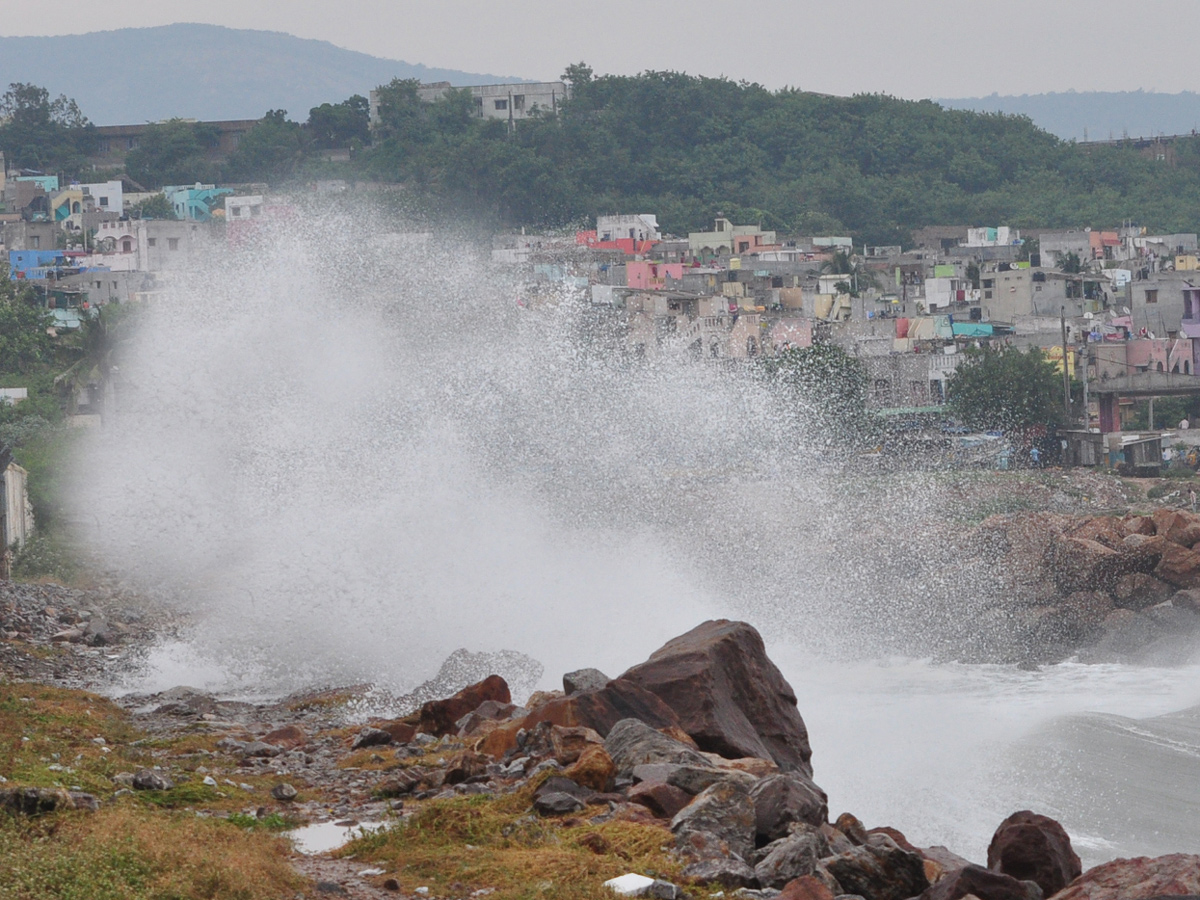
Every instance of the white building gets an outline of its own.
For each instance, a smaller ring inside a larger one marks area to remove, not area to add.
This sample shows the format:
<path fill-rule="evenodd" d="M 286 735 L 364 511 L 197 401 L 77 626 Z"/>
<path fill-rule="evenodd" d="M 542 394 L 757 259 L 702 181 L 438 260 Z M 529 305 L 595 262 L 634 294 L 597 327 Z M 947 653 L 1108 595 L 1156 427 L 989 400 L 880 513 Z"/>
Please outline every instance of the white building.
<path fill-rule="evenodd" d="M 570 89 L 563 81 L 543 83 L 497 84 L 465 87 L 455 87 L 448 82 L 441 82 L 421 85 L 417 90 L 418 98 L 426 102 L 436 102 L 452 90 L 469 90 L 474 100 L 476 114 L 479 118 L 503 120 L 511 123 L 529 118 L 538 110 L 538 114 L 552 115 L 557 113 L 559 104 L 569 97 Z M 371 127 L 379 125 L 379 99 L 377 90 L 371 90 L 369 97 Z"/>
<path fill-rule="evenodd" d="M 967 237 L 963 245 L 969 247 L 985 247 L 1008 246 L 1020 242 L 1020 235 L 1018 230 L 1005 226 L 991 227 L 968 228 Z"/>
<path fill-rule="evenodd" d="M 626 239 L 631 239 L 639 242 L 660 240 L 661 236 L 655 215 L 641 214 L 632 215 L 601 216 L 597 218 L 597 240 L 604 242 Z"/>
<path fill-rule="evenodd" d="M 84 184 L 78 185 L 85 196 L 91 196 L 97 210 L 114 212 L 120 215 L 124 210 L 123 181 L 117 180 L 100 183 Z"/>
<path fill-rule="evenodd" d="M 263 213 L 264 199 L 262 195 L 253 195 L 249 196 L 226 196 L 224 200 L 226 222 L 247 220 L 261 217 Z"/>

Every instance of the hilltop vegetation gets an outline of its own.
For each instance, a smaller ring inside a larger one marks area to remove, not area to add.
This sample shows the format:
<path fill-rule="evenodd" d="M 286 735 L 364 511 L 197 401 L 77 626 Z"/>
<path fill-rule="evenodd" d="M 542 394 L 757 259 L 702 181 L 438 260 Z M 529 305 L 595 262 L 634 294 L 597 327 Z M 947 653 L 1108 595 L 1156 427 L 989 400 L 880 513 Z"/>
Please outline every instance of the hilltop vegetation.
<path fill-rule="evenodd" d="M 1152 161 L 1125 147 L 1084 147 L 1060 140 L 1021 116 L 944 109 L 931 101 L 906 101 L 876 94 L 844 98 L 668 72 L 594 77 L 586 64 L 568 68 L 575 95 L 559 111 L 521 123 L 512 133 L 502 121 L 478 119 L 469 93 L 456 90 L 432 105 L 418 99 L 414 80 L 395 80 L 381 88 L 381 121 L 372 143 L 366 139 L 366 102 L 359 96 L 313 108 L 302 124 L 282 110 L 271 110 L 222 167 L 204 161 L 205 126 L 178 121 L 158 126 L 128 162 L 131 175 L 149 185 L 205 179 L 240 181 L 346 176 L 401 183 L 433 205 L 507 225 L 562 226 L 582 223 L 600 213 L 635 210 L 656 212 L 665 228 L 679 233 L 705 226 L 717 212 L 789 233 L 847 233 L 868 244 L 906 243 L 913 229 L 929 224 L 961 223 L 1056 227 L 1111 224 L 1131 218 L 1157 231 L 1200 231 L 1200 137 L 1177 145 L 1177 166 Z M 351 146 L 351 162 L 329 163 L 326 148 Z M 0 146 L 7 150 L 14 140 L 12 125 L 0 126 Z M 69 171 L 75 158 L 63 152 L 55 161 Z"/>

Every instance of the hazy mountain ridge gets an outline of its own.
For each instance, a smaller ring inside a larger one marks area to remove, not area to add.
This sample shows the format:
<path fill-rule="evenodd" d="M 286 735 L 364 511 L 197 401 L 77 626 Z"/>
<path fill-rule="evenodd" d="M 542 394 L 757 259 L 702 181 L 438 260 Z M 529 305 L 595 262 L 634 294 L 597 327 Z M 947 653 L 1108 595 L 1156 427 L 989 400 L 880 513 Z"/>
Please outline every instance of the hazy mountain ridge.
<path fill-rule="evenodd" d="M 97 125 L 138 123 L 176 117 L 210 120 L 259 118 L 269 109 L 287 109 L 293 118 L 303 120 L 311 107 L 361 94 L 396 77 L 467 85 L 525 80 L 518 78 L 466 72 L 384 59 L 338 47 L 325 41 L 298 38 L 284 33 L 182 23 L 164 26 L 46 37 L 0 37 L 0 87 L 13 82 L 31 82 L 76 99 L 84 113 Z"/>
<path fill-rule="evenodd" d="M 1149 137 L 1159 134 L 1185 134 L 1200 128 L 1200 93 L 1187 91 L 1174 94 L 1142 91 L 1125 92 L 1067 92 L 1012 96 L 993 94 L 988 97 L 944 99 L 935 101 L 948 108 L 1028 115 L 1038 126 L 1064 139 L 1091 140 Z"/>

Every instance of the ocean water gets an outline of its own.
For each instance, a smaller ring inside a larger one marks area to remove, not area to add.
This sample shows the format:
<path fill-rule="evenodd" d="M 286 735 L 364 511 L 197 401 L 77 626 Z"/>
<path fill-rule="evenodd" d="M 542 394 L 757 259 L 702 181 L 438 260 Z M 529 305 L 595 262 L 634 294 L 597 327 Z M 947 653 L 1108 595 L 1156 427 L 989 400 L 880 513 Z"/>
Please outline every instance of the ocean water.
<path fill-rule="evenodd" d="M 614 676 L 704 619 L 729 616 L 756 624 L 794 687 L 811 733 L 816 777 L 838 810 L 981 861 L 994 826 L 1016 809 L 1029 808 L 1061 818 L 1089 863 L 1123 854 L 1195 849 L 1198 790 L 1193 716 L 1178 713 L 1200 703 L 1200 669 L 1062 664 L 1037 670 L 930 662 L 953 657 L 995 579 L 955 556 L 965 496 L 937 473 L 862 474 L 837 437 L 810 428 L 812 406 L 746 369 L 697 366 L 685 348 L 665 342 L 661 355 L 638 361 L 616 352 L 587 296 L 560 285 L 529 285 L 469 245 L 400 233 L 378 242 L 384 225 L 368 217 L 326 216 L 285 227 L 256 247 L 213 247 L 192 272 L 176 274 L 122 347 L 112 427 L 89 434 L 81 450 L 75 488 L 80 535 L 123 579 L 186 612 L 192 627 L 121 689 L 143 692 L 183 684 L 249 697 L 276 696 L 309 686 L 369 682 L 398 694 L 433 675 L 452 650 L 519 650 L 544 664 L 546 688 L 571 669 L 593 665 Z"/>

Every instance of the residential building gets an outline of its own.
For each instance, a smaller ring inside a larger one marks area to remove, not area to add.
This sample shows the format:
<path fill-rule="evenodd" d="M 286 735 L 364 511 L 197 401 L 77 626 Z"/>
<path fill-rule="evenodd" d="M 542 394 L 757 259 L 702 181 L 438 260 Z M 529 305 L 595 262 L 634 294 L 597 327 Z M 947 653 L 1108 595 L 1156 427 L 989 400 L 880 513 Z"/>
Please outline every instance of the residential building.
<path fill-rule="evenodd" d="M 98 169 L 123 168 L 128 152 L 138 147 L 142 137 L 156 122 L 133 125 L 99 126 L 95 128 L 95 150 L 87 160 Z M 201 123 L 215 130 L 216 140 L 212 145 L 205 148 L 205 156 L 209 161 L 218 162 L 224 160 L 235 150 L 246 133 L 258 124 L 259 120 L 231 120 Z"/>
<path fill-rule="evenodd" d="M 447 82 L 440 82 L 422 85 L 417 89 L 418 98 L 426 102 L 434 102 L 443 98 L 452 90 L 469 90 L 474 101 L 476 117 L 504 121 L 511 126 L 516 122 L 527 119 L 535 115 L 555 115 L 562 101 L 569 98 L 570 90 L 569 85 L 560 82 L 502 84 L 456 87 Z M 369 92 L 370 121 L 373 128 L 379 125 L 379 97 L 377 89 Z"/>
<path fill-rule="evenodd" d="M 55 250 L 60 231 L 53 221 L 21 221 L 5 223 L 1 232 L 5 249 L 11 251 L 38 250 Z"/>
<path fill-rule="evenodd" d="M 212 218 L 213 211 L 219 208 L 223 202 L 221 198 L 234 192 L 229 188 L 219 188 L 211 184 L 206 185 L 198 183 L 191 186 L 165 186 L 162 191 L 173 208 L 178 219 L 196 221 L 207 221 Z"/>
<path fill-rule="evenodd" d="M 82 191 L 83 195 L 91 197 L 94 205 L 99 210 L 121 214 L 124 210 L 124 183 L 120 180 L 114 180 L 101 183 L 82 184 L 72 187 L 77 187 Z"/>
<path fill-rule="evenodd" d="M 655 215 L 640 214 L 638 215 L 625 215 L 601 216 L 597 218 L 596 236 L 598 241 L 605 242 L 627 239 L 637 242 L 657 241 L 662 238 Z"/>
<path fill-rule="evenodd" d="M 134 232 L 137 236 L 138 272 L 157 272 L 185 268 L 191 265 L 208 236 L 208 228 L 193 221 L 155 220 L 141 220 L 134 223 Z"/>
<path fill-rule="evenodd" d="M 776 249 L 776 234 L 772 231 L 764 231 L 760 227 L 751 225 L 734 225 L 728 218 L 716 218 L 713 230 L 709 232 L 689 233 L 688 239 L 692 256 L 709 258 L 716 256 L 736 255 L 753 253 L 762 248 Z"/>

